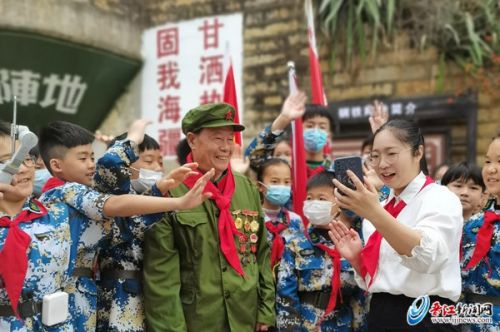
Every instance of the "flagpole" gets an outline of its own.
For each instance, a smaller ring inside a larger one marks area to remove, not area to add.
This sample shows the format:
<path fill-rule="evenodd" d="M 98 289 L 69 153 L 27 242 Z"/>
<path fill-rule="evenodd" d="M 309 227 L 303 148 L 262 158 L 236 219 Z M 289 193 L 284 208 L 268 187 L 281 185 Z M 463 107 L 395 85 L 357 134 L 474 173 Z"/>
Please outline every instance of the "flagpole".
<path fill-rule="evenodd" d="M 291 139 L 292 151 L 291 165 L 292 171 L 292 187 L 293 191 L 292 202 L 294 212 L 301 216 L 305 227 L 308 225 L 308 221 L 303 214 L 303 204 L 307 196 L 306 188 L 307 178 L 307 169 L 303 137 L 302 118 L 297 119 L 292 121 L 291 125 L 292 129 L 292 135 Z M 289 90 L 290 94 L 298 92 L 294 63 L 291 61 L 287 63 L 288 71 Z"/>

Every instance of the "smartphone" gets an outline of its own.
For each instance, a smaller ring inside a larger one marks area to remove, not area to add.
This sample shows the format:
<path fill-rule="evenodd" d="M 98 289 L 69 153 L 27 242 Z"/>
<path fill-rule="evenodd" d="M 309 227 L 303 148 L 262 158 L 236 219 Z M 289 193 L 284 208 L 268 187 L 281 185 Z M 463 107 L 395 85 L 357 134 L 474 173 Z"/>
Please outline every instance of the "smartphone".
<path fill-rule="evenodd" d="M 363 183 L 363 169 L 362 164 L 363 162 L 361 156 L 350 156 L 346 157 L 342 157 L 335 159 L 334 164 L 334 169 L 335 177 L 339 182 L 348 187 L 354 190 L 356 189 L 354 184 L 350 178 L 347 174 L 347 170 L 351 170 Z"/>

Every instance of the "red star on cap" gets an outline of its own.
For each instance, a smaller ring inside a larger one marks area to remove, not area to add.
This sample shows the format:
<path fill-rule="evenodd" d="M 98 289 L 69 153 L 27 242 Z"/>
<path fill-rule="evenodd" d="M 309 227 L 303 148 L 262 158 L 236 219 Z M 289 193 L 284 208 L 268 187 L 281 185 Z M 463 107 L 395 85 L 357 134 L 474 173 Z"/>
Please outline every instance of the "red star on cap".
<path fill-rule="evenodd" d="M 225 120 L 233 120 L 233 115 L 231 111 L 229 110 L 228 110 L 225 116 Z"/>

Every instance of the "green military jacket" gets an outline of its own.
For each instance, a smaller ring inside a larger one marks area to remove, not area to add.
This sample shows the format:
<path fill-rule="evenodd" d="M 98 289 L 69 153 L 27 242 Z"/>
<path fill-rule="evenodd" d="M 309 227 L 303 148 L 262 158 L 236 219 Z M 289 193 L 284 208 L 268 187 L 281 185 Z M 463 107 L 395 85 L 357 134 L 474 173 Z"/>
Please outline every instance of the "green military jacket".
<path fill-rule="evenodd" d="M 167 214 L 165 218 L 154 225 L 145 235 L 144 268 L 144 298 L 148 331 L 233 331 L 237 332 L 254 331 L 257 322 L 271 325 L 275 324 L 275 288 L 270 263 L 270 254 L 258 192 L 253 184 L 243 175 L 234 172 L 235 189 L 230 208 L 237 229 L 246 236 L 235 236 L 235 242 L 245 274 L 244 278 L 233 270 L 220 250 L 218 230 L 218 209 L 212 200 L 208 200 L 203 204 L 190 210 Z M 171 196 L 178 197 L 189 191 L 186 186 L 182 185 L 171 192 Z"/>

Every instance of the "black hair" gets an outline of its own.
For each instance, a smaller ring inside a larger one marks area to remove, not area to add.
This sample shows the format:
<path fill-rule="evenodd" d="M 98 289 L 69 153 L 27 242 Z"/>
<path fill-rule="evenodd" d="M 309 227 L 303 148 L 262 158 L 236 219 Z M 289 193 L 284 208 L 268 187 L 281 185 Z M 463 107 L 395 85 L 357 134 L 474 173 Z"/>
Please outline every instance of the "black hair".
<path fill-rule="evenodd" d="M 366 146 L 373 146 L 373 139 L 374 137 L 371 133 L 368 137 L 363 140 L 361 148 L 361 153 L 362 153 Z"/>
<path fill-rule="evenodd" d="M 443 176 L 441 180 L 441 184 L 446 186 L 446 185 L 457 180 L 462 180 L 465 182 L 471 180 L 477 185 L 481 186 L 484 192 L 486 189 L 482 176 L 481 170 L 478 166 L 470 164 L 465 161 L 451 166 Z"/>
<path fill-rule="evenodd" d="M 328 171 L 323 171 L 312 176 L 307 182 L 306 190 L 308 191 L 314 188 L 319 187 L 331 187 L 333 192 L 334 188 L 335 190 L 335 186 L 333 183 L 333 179 L 335 179 L 334 172 Z"/>
<path fill-rule="evenodd" d="M 29 152 L 30 155 L 36 157 L 34 158 L 39 158 L 40 156 L 40 150 L 38 145 L 36 145 L 36 146 L 32 148 Z"/>
<path fill-rule="evenodd" d="M 54 158 L 64 158 L 65 155 L 68 149 L 84 145 L 91 144 L 94 140 L 94 135 L 86 129 L 76 124 L 64 121 L 54 121 L 41 128 L 39 135 L 39 147 L 42 158 L 49 171 L 52 172 L 50 165 L 50 160 Z"/>
<path fill-rule="evenodd" d="M 153 138 L 145 133 L 144 138 L 142 143 L 138 145 L 138 148 L 139 152 L 143 152 L 146 150 L 160 150 L 160 146 L 158 142 Z M 126 139 L 128 133 L 126 132 L 125 132 L 116 137 L 108 144 L 108 148 L 112 146 L 117 141 Z"/>
<path fill-rule="evenodd" d="M 420 160 L 420 169 L 425 175 L 429 175 L 425 153 L 425 143 L 424 138 L 419 128 L 416 123 L 405 120 L 399 119 L 394 119 L 387 122 L 383 125 L 374 133 L 373 138 L 375 139 L 376 135 L 384 130 L 389 129 L 399 141 L 410 146 L 414 155 L 418 152 L 419 146 L 423 146 L 423 154 Z"/>
<path fill-rule="evenodd" d="M 187 140 L 187 138 L 183 138 L 183 139 L 179 141 L 176 147 L 176 151 L 177 159 L 178 163 L 181 165 L 185 164 L 187 161 L 187 157 L 191 151 L 191 149 Z"/>
<path fill-rule="evenodd" d="M 262 181 L 266 170 L 269 167 L 282 164 L 288 166 L 286 167 L 290 167 L 289 163 L 285 160 L 280 158 L 270 158 L 263 162 L 261 166 L 258 168 L 256 176 L 257 176 L 257 181 Z"/>
<path fill-rule="evenodd" d="M 312 104 L 308 104 L 307 106 L 306 104 L 306 110 L 303 115 L 302 117 L 302 121 L 304 122 L 309 119 L 316 117 L 323 117 L 328 119 L 330 132 L 332 135 L 334 132 L 334 123 L 333 118 L 331 113 L 326 107 L 319 105 Z"/>

